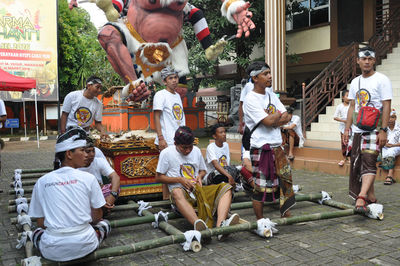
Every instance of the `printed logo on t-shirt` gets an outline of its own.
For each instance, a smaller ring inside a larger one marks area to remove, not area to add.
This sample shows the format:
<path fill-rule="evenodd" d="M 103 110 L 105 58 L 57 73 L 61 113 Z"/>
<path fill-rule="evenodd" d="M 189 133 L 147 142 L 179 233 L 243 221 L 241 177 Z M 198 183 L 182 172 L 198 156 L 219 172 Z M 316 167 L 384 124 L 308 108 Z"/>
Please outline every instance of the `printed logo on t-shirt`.
<path fill-rule="evenodd" d="M 78 125 L 81 125 L 87 123 L 92 118 L 92 114 L 90 110 L 86 107 L 82 107 L 78 108 L 74 115 L 75 119 L 78 121 Z"/>
<path fill-rule="evenodd" d="M 365 89 L 361 89 L 357 94 L 357 102 L 358 106 L 363 107 L 361 106 L 366 106 L 370 103 L 371 99 L 370 93 Z"/>
<path fill-rule="evenodd" d="M 188 163 L 185 163 L 180 166 L 180 175 L 190 180 L 196 179 L 195 178 L 195 168 L 192 164 Z"/>
<path fill-rule="evenodd" d="M 270 103 L 265 110 L 266 113 L 269 114 L 274 114 L 276 111 L 276 107 L 275 105 Z"/>
<path fill-rule="evenodd" d="M 219 159 L 219 164 L 223 167 L 224 167 L 228 166 L 227 159 L 228 158 L 224 155 L 222 155 Z"/>
<path fill-rule="evenodd" d="M 181 105 L 180 106 L 177 102 L 176 104 L 174 104 L 172 109 L 173 113 L 175 119 L 179 121 L 183 119 L 183 111 Z"/>

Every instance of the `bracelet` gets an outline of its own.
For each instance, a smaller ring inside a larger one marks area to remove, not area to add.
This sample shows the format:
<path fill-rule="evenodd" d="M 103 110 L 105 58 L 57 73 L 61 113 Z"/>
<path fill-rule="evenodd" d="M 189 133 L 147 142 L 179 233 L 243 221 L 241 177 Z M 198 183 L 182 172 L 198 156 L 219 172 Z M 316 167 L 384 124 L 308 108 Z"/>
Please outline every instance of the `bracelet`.
<path fill-rule="evenodd" d="M 164 138 L 163 135 L 158 135 L 158 139 L 161 140 L 165 139 Z"/>
<path fill-rule="evenodd" d="M 238 1 L 239 0 L 228 0 L 226 3 L 225 8 L 226 12 L 228 10 L 230 5 L 234 2 Z"/>

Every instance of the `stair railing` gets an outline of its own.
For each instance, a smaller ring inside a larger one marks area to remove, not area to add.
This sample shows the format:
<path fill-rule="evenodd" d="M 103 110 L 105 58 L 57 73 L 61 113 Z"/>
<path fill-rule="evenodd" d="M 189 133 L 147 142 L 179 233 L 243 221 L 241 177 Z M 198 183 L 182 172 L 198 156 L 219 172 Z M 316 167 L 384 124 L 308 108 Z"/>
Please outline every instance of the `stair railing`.
<path fill-rule="evenodd" d="M 303 89 L 302 119 L 304 132 L 308 128 L 315 119 L 325 110 L 327 106 L 332 104 L 341 91 L 345 89 L 352 79 L 356 78 L 357 64 L 357 55 L 359 44 L 353 42 L 337 57 L 316 77 L 308 84 Z M 390 53 L 395 45 L 400 42 L 400 8 L 398 8 L 389 13 L 388 19 L 384 23 L 380 29 L 368 40 L 368 45 L 374 48 L 376 52 L 376 60 L 378 64 Z"/>

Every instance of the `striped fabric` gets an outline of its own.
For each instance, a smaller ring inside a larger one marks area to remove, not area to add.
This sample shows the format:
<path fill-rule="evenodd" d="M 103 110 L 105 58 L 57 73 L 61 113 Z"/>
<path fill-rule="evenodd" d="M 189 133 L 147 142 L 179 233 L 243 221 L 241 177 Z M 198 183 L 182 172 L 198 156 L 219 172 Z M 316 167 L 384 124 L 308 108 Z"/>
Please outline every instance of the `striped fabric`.
<path fill-rule="evenodd" d="M 193 25 L 195 34 L 197 38 L 200 42 L 203 48 L 203 49 L 207 49 L 208 47 L 212 45 L 212 40 L 210 34 L 210 33 L 207 22 L 202 11 L 192 5 L 188 4 L 186 5 L 190 5 L 190 11 L 188 15 L 188 21 Z"/>

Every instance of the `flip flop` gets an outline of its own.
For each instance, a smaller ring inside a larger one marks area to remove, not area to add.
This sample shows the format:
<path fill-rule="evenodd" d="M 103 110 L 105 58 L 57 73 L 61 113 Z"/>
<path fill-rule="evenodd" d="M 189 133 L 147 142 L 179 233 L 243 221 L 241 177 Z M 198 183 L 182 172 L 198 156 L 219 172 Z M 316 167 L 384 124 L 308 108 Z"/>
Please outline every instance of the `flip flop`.
<path fill-rule="evenodd" d="M 288 159 L 292 161 L 293 159 L 294 161 L 295 156 L 288 156 Z"/>
<path fill-rule="evenodd" d="M 345 163 L 344 159 L 343 161 L 342 159 L 338 164 L 339 166 L 343 166 Z"/>
<path fill-rule="evenodd" d="M 367 200 L 366 198 L 361 196 L 357 196 L 356 198 L 356 202 L 359 198 L 360 199 L 364 201 L 364 204 L 362 205 L 357 206 L 356 204 L 355 209 L 357 213 L 366 214 L 368 211 L 367 207 L 366 203 L 367 205 Z"/>
<path fill-rule="evenodd" d="M 393 185 L 391 184 L 396 183 L 396 181 L 392 178 L 394 177 L 388 176 L 387 175 L 385 182 L 384 180 L 384 185 Z"/>

